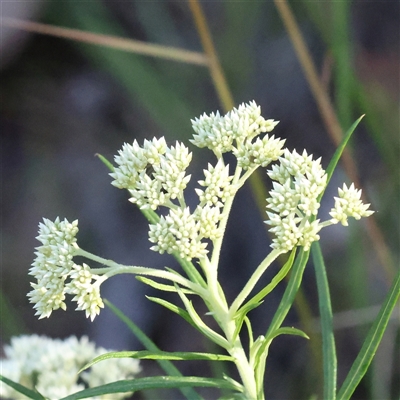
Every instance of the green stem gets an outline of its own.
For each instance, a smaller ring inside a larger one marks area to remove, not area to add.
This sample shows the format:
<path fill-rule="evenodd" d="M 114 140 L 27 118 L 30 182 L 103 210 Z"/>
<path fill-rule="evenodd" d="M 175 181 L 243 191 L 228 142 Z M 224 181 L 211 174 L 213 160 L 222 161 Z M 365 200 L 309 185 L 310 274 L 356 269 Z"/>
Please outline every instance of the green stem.
<path fill-rule="evenodd" d="M 104 275 L 108 278 L 119 274 L 126 273 L 141 275 L 146 275 L 166 279 L 188 288 L 202 297 L 207 296 L 207 291 L 202 287 L 196 283 L 194 283 L 178 274 L 152 268 L 136 266 L 127 266 L 119 264 L 111 260 L 108 260 L 95 255 L 80 248 L 75 245 L 75 255 L 82 256 L 107 266 L 106 268 L 95 268 L 90 271 L 98 275 Z"/>
<path fill-rule="evenodd" d="M 265 271 L 278 256 L 284 252 L 279 249 L 273 249 L 269 254 L 260 264 L 257 268 L 244 287 L 232 304 L 230 310 L 230 315 L 232 319 L 234 315 L 246 298 L 251 292 L 255 286 L 258 282 L 260 278 Z"/>

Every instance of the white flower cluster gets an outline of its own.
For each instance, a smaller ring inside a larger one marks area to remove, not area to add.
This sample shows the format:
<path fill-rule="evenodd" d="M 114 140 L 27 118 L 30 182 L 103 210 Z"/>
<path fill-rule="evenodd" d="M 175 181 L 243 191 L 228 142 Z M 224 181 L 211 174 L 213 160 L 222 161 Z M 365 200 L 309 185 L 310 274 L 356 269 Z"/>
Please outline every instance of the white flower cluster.
<path fill-rule="evenodd" d="M 339 197 L 335 197 L 335 206 L 331 209 L 330 214 L 333 223 L 338 223 L 339 221 L 342 225 L 347 226 L 348 224 L 348 217 L 352 217 L 358 220 L 362 217 L 367 217 L 374 213 L 372 212 L 374 211 L 368 210 L 370 204 L 363 204 L 360 198 L 361 196 L 361 190 L 357 190 L 352 183 L 348 188 L 345 183 L 342 189 L 338 188 Z"/>
<path fill-rule="evenodd" d="M 98 348 L 84 336 L 80 339 L 72 336 L 64 340 L 56 339 L 35 335 L 25 335 L 11 338 L 11 344 L 4 347 L 5 359 L 0 359 L 2 375 L 29 388 L 38 390 L 42 395 L 51 400 L 57 400 L 89 387 L 93 387 L 119 380 L 132 378 L 140 372 L 139 361 L 134 359 L 107 359 L 93 365 L 89 370 L 82 373 L 78 377 L 78 371 L 94 358 L 108 352 L 103 348 Z M 28 398 L 0 381 L 0 398 L 20 400 Z M 115 399 L 122 399 L 128 397 L 130 393 L 116 393 L 91 398 L 96 400 Z"/>
<path fill-rule="evenodd" d="M 245 169 L 258 166 L 266 166 L 280 155 L 284 141 L 267 135 L 262 139 L 258 138 L 253 144 L 251 140 L 263 132 L 271 132 L 278 123 L 278 122 L 271 119 L 265 120 L 261 115 L 261 108 L 253 101 L 247 104 L 243 104 L 222 116 L 217 112 L 209 115 L 205 114 L 191 121 L 193 129 L 196 133 L 191 141 L 192 143 L 201 148 L 206 147 L 213 151 L 218 157 L 227 152 L 233 152 L 238 160 L 238 166 Z"/>
<path fill-rule="evenodd" d="M 272 166 L 267 173 L 273 181 L 273 189 L 269 192 L 270 196 L 267 200 L 267 211 L 268 219 L 265 223 L 272 226 L 269 230 L 275 234 L 271 247 L 283 250 L 287 252 L 297 246 L 303 246 L 307 251 L 313 242 L 319 240 L 318 232 L 325 226 L 340 222 L 347 226 L 347 217 L 353 217 L 357 219 L 371 215 L 374 211 L 368 211 L 369 204 L 364 205 L 360 199 L 361 190 L 355 190 L 353 183 L 348 189 L 345 184 L 343 189 L 339 189 L 339 197 L 335 199 L 335 206 L 330 213 L 332 219 L 323 223 L 315 218 L 320 206 L 318 198 L 325 188 L 327 181 L 327 176 L 320 163 L 320 159 L 315 160 L 304 150 L 302 154 L 298 154 L 295 150 L 291 152 L 285 148 L 283 156 L 279 158 L 279 163 Z"/>
<path fill-rule="evenodd" d="M 75 264 L 73 258 L 78 248 L 75 237 L 78 231 L 78 220 L 74 220 L 71 224 L 68 220 L 60 221 L 58 217 L 54 222 L 43 218 L 43 223 L 39 223 L 39 235 L 37 239 L 43 244 L 36 248 L 36 256 L 29 273 L 36 278 L 37 283 L 31 283 L 33 290 L 27 294 L 36 309 L 36 314 L 41 318 L 49 317 L 53 310 L 61 309 L 66 310 L 65 295 L 70 294 L 76 297 L 72 299 L 78 303 L 77 310 L 84 310 L 87 317 L 94 318 L 104 306 L 100 296 L 99 286 L 103 278 L 91 273 L 88 266 Z"/>
<path fill-rule="evenodd" d="M 170 200 L 182 197 L 182 193 L 190 179 L 190 175 L 187 177 L 185 172 L 191 161 L 192 156 L 187 147 L 181 143 L 177 142 L 175 147 L 168 147 L 163 137 L 159 139 L 154 138 L 152 141 L 145 140 L 143 147 L 139 146 L 136 140 L 130 145 L 125 143 L 114 160 L 119 165 L 110 175 L 114 178 L 113 185 L 119 188 L 128 189 L 131 195 L 130 201 L 137 204 L 141 209 L 150 208 L 155 210 L 160 206 L 164 206 L 170 204 Z"/>
<path fill-rule="evenodd" d="M 269 218 L 266 223 L 272 226 L 269 230 L 275 234 L 271 247 L 289 251 L 296 246 L 304 246 L 306 251 L 313 241 L 319 240 L 319 220 L 309 221 L 310 216 L 316 216 L 320 205 L 317 198 L 325 188 L 327 180 L 327 176 L 320 164 L 320 159 L 314 160 L 305 151 L 300 155 L 295 150 L 291 152 L 287 148 L 277 164 L 272 166 L 267 173 L 273 181 L 273 189 L 269 192 L 270 196 L 267 200 L 267 214 Z"/>
<path fill-rule="evenodd" d="M 254 101 L 240 106 L 223 116 L 218 113 L 205 114 L 191 122 L 196 133 L 191 142 L 199 147 L 208 147 L 217 155 L 217 162 L 215 166 L 210 164 L 204 171 L 204 179 L 199 181 L 200 188 L 195 189 L 200 203 L 192 214 L 186 206 L 183 193 L 190 178 L 185 172 L 191 160 L 191 154 L 183 144 L 177 143 L 175 147 L 168 148 L 164 138 L 145 141 L 141 148 L 135 140 L 132 145 L 126 143 L 115 158 L 117 166 L 111 176 L 115 179 L 112 183 L 115 187 L 128 189 L 131 195 L 130 201 L 142 208 L 150 208 L 155 210 L 162 205 L 170 209 L 167 215 L 161 217 L 158 223 L 150 225 L 149 240 L 155 245 L 150 248 L 163 254 L 176 252 L 185 259 L 202 258 L 207 254 L 207 243 L 204 239 L 214 241 L 223 235 L 218 225 L 222 217 L 222 210 L 227 200 L 233 197 L 237 189 L 229 172 L 229 165 L 225 165 L 222 154 L 229 151 L 234 153 L 238 161 L 237 168 L 245 170 L 267 165 L 278 158 L 283 152 L 284 141 L 267 135 L 252 142 L 261 132 L 271 132 L 277 123 L 273 120 L 265 120 L 261 115 L 261 109 Z M 177 199 L 179 204 L 171 200 Z"/>

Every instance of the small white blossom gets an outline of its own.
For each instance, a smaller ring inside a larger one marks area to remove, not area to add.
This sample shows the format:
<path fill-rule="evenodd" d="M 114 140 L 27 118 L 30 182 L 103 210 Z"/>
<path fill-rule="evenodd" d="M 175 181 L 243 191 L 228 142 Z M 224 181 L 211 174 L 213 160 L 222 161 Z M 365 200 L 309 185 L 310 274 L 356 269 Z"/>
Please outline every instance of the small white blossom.
<path fill-rule="evenodd" d="M 152 250 L 160 252 L 161 254 L 165 252 L 170 253 L 177 251 L 181 257 L 190 260 L 194 258 L 203 258 L 207 253 L 207 243 L 201 242 L 200 229 L 200 223 L 194 214 L 191 214 L 189 208 L 179 208 L 175 209 L 171 209 L 169 213 L 166 217 L 161 216 L 159 222 L 155 224 L 150 224 L 149 237 L 150 242 L 157 244 L 151 247 Z"/>
<path fill-rule="evenodd" d="M 160 155 L 164 154 L 167 147 L 164 136 L 159 139 L 153 138 L 152 141 L 145 140 L 143 145 L 141 148 L 136 140 L 135 140 L 132 145 L 125 143 L 114 160 L 118 165 L 110 175 L 110 176 L 114 178 L 112 185 L 122 189 L 134 189 L 139 179 L 141 173 L 149 166 L 159 162 Z"/>
<path fill-rule="evenodd" d="M 340 222 L 342 225 L 347 226 L 348 224 L 348 217 L 352 217 L 357 220 L 363 217 L 367 217 L 374 213 L 374 211 L 368 210 L 370 204 L 363 204 L 361 197 L 361 189 L 359 190 L 356 189 L 353 183 L 348 188 L 345 183 L 342 190 L 339 187 L 338 191 L 339 197 L 335 197 L 335 206 L 331 210 L 329 214 L 332 218 L 331 222 L 336 223 Z"/>
<path fill-rule="evenodd" d="M 231 181 L 233 177 L 229 175 L 229 165 L 225 166 L 222 160 L 218 160 L 218 161 L 214 168 L 211 164 L 208 164 L 208 169 L 204 171 L 205 179 L 197 182 L 206 189 L 205 190 L 195 189 L 200 199 L 200 204 L 204 204 L 220 206 L 230 197 L 231 197 L 234 189 L 231 185 Z"/>
<path fill-rule="evenodd" d="M 144 140 L 143 148 L 139 146 L 136 141 L 131 145 L 125 144 L 119 152 L 119 155 L 115 157 L 115 161 L 118 165 L 110 175 L 115 179 L 112 183 L 115 187 L 128 189 L 131 195 L 130 201 L 137 204 L 142 209 L 150 208 L 156 210 L 158 207 L 166 205 L 169 201 L 183 196 L 183 191 L 190 179 L 190 175 L 187 177 L 185 172 L 191 161 L 192 156 L 187 147 L 181 143 L 177 142 L 175 147 L 168 147 L 164 138 L 158 139 L 155 138 L 151 141 Z"/>
<path fill-rule="evenodd" d="M 58 309 L 66 310 L 65 298 L 67 294 L 75 296 L 72 300 L 78 303 L 77 310 L 85 310 L 86 316 L 92 319 L 99 314 L 100 308 L 104 307 L 100 294 L 99 286 L 106 278 L 91 273 L 90 269 L 86 264 L 82 266 L 74 263 L 73 259 L 75 252 L 79 250 L 75 236 L 78 231 L 78 220 L 70 223 L 65 219 L 61 223 L 58 217 L 54 222 L 44 219 L 44 223 L 39 223 L 39 234 L 38 238 L 44 245 L 37 247 L 36 256 L 29 273 L 36 279 L 36 283 L 31 283 L 33 290 L 27 294 L 39 318 L 49 318 L 52 312 Z"/>
<path fill-rule="evenodd" d="M 361 190 L 356 190 L 353 184 L 348 188 L 345 184 L 339 191 L 339 197 L 335 197 L 335 206 L 330 213 L 332 220 L 321 223 L 317 220 L 313 220 L 317 214 L 320 206 L 318 199 L 325 188 L 327 183 L 327 175 L 321 165 L 320 160 L 313 160 L 312 155 L 308 155 L 305 150 L 301 155 L 295 151 L 291 152 L 285 148 L 283 156 L 279 158 L 279 163 L 272 166 L 267 173 L 273 181 L 273 188 L 270 192 L 270 196 L 267 200 L 267 214 L 269 218 L 266 223 L 272 226 L 269 230 L 275 234 L 271 247 L 289 251 L 296 246 L 303 246 L 307 251 L 313 242 L 319 240 L 318 232 L 325 226 L 339 222 L 344 225 L 348 224 L 347 220 L 349 216 L 359 219 L 370 215 L 374 212 L 368 210 L 370 204 L 364 205 L 360 199 Z"/>
<path fill-rule="evenodd" d="M 200 236 L 208 239 L 215 240 L 222 236 L 222 232 L 219 227 L 219 223 L 222 217 L 219 207 L 213 207 L 208 204 L 204 206 L 198 206 L 195 212 L 196 217 L 200 224 Z"/>
<path fill-rule="evenodd" d="M 75 250 L 76 239 L 75 237 L 78 231 L 78 221 L 76 220 L 71 223 L 65 219 L 61 222 L 58 216 L 54 222 L 47 219 L 43 219 L 43 223 L 39 223 L 39 234 L 37 238 L 42 244 L 42 246 L 37 247 L 35 252 L 36 256 L 31 268 L 29 274 L 36 278 L 37 283 L 32 283 L 33 290 L 28 295 L 30 302 L 35 304 L 34 307 L 39 318 L 49 317 L 52 311 L 60 308 L 66 310 L 64 283 L 74 264 L 72 260 Z"/>
<path fill-rule="evenodd" d="M 281 218 L 279 214 L 276 214 L 267 212 L 269 219 L 264 223 L 274 226 L 268 230 L 275 235 L 272 242 L 271 247 L 275 249 L 280 249 L 286 252 L 290 251 L 296 246 L 297 246 L 302 235 L 301 229 L 299 227 L 300 218 L 296 217 L 293 213 Z"/>
<path fill-rule="evenodd" d="M 98 348 L 84 336 L 80 339 L 72 336 L 64 340 L 56 339 L 35 335 L 24 335 L 11 338 L 11 344 L 4 347 L 5 359 L 1 359 L 2 374 L 8 378 L 32 389 L 38 390 L 42 395 L 51 400 L 57 400 L 89 387 L 93 387 L 115 381 L 134 377 L 140 370 L 139 361 L 132 359 L 108 359 L 96 364 L 82 374 L 80 382 L 78 372 L 82 367 L 96 357 L 108 351 L 102 348 Z M 0 397 L 14 400 L 27 399 L 24 395 L 15 391 L 7 385 L 0 381 Z M 100 400 L 107 399 L 123 399 L 131 394 L 119 394 L 97 396 L 91 398 Z"/>
<path fill-rule="evenodd" d="M 237 158 L 238 162 L 238 166 L 246 170 L 246 169 L 259 166 L 264 167 L 268 166 L 273 161 L 277 160 L 283 153 L 282 148 L 286 140 L 277 139 L 273 136 L 264 135 L 263 139 L 258 138 L 253 142 L 248 140 L 238 146 L 233 152 Z"/>
<path fill-rule="evenodd" d="M 190 141 L 196 146 L 200 148 L 206 147 L 213 151 L 218 155 L 232 150 L 233 136 L 228 132 L 226 132 L 224 125 L 224 118 L 218 112 L 207 115 L 205 113 L 198 118 L 191 120 L 193 129 L 196 133 Z"/>
<path fill-rule="evenodd" d="M 280 248 L 288 252 L 295 246 L 302 246 L 307 250 L 313 241 L 319 240 L 318 232 L 321 228 L 316 220 L 311 223 L 308 219 L 317 215 L 320 206 L 318 198 L 326 186 L 327 176 L 320 164 L 320 159 L 315 160 L 305 151 L 300 155 L 295 150 L 291 152 L 285 148 L 283 156 L 279 158 L 279 165 L 273 165 L 267 173 L 274 181 L 270 196 L 267 200 L 268 217 L 267 224 L 273 227 L 269 230 L 275 234 L 272 245 L 273 248 Z"/>
<path fill-rule="evenodd" d="M 261 109 L 254 101 L 247 104 L 243 103 L 237 108 L 235 108 L 223 116 L 218 113 L 205 114 L 191 121 L 193 129 L 196 133 L 191 141 L 195 145 L 201 148 L 206 147 L 213 151 L 219 157 L 224 153 L 231 151 L 246 139 L 250 140 L 262 132 L 271 132 L 278 122 L 271 120 L 265 120 L 261 115 Z"/>
<path fill-rule="evenodd" d="M 85 311 L 86 317 L 90 317 L 92 321 L 100 312 L 100 308 L 104 308 L 104 305 L 100 295 L 99 284 L 105 279 L 98 275 L 92 274 L 88 265 L 84 264 L 82 266 L 78 265 L 75 265 L 73 270 L 69 276 L 71 280 L 66 286 L 66 293 L 76 296 L 72 300 L 78 303 L 76 310 L 80 310 Z"/>

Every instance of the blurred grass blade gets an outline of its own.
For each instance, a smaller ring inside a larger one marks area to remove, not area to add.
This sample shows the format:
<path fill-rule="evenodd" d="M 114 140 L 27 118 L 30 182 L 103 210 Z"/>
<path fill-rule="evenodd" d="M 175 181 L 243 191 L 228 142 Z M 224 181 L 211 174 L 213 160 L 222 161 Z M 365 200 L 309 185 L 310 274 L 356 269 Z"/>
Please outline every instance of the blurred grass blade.
<path fill-rule="evenodd" d="M 107 300 L 105 298 L 104 302 L 119 319 L 127 325 L 127 326 L 135 336 L 146 349 L 150 351 L 157 352 L 161 351 L 151 339 L 135 324 L 126 316 L 115 306 Z M 182 377 L 181 373 L 170 361 L 166 360 L 157 360 L 158 363 L 163 370 L 172 377 Z M 188 387 L 182 387 L 180 390 L 187 399 L 192 400 L 200 400 L 201 398 L 192 388 Z"/>
<path fill-rule="evenodd" d="M 124 380 L 115 382 L 84 390 L 60 399 L 63 400 L 73 400 L 96 397 L 106 394 L 120 393 L 135 392 L 140 390 L 153 389 L 185 388 L 200 387 L 212 387 L 220 389 L 225 388 L 223 389 L 237 390 L 236 386 L 224 379 L 219 379 L 199 377 L 154 376 L 152 377 L 148 377 L 129 380 Z"/>
<path fill-rule="evenodd" d="M 33 390 L 28 388 L 1 375 L 0 376 L 0 381 L 4 382 L 6 384 L 11 387 L 15 390 L 31 399 L 36 400 L 46 400 L 46 398 L 36 391 Z"/>
<path fill-rule="evenodd" d="M 20 20 L 13 18 L 3 18 L 1 23 L 5 26 L 41 34 L 68 39 L 91 44 L 98 45 L 142 55 L 162 58 L 164 59 L 197 65 L 206 66 L 208 65 L 207 57 L 202 53 L 179 48 L 155 44 L 127 38 L 107 35 L 68 28 L 38 23 L 24 20 Z"/>
<path fill-rule="evenodd" d="M 362 347 L 347 376 L 337 395 L 337 400 L 346 400 L 350 399 L 353 393 L 366 372 L 375 354 L 386 328 L 391 315 L 400 297 L 400 270 L 399 270 L 390 290 L 389 291 L 378 315 L 369 331 Z"/>
<path fill-rule="evenodd" d="M 363 119 L 364 115 L 363 115 L 357 119 L 349 129 L 344 136 L 341 142 L 337 148 L 326 170 L 327 176 L 328 174 L 327 184 L 328 184 L 330 180 L 342 154 L 347 144 L 356 128 L 362 119 Z M 319 200 L 321 200 L 323 193 L 319 196 Z"/>
<path fill-rule="evenodd" d="M 337 379 L 337 362 L 335 342 L 333 328 L 333 320 L 332 311 L 328 281 L 325 266 L 321 249 L 319 242 L 312 243 L 311 251 L 316 278 L 318 293 L 319 307 L 321 324 L 322 340 L 323 361 L 324 381 L 323 399 L 336 399 Z"/>
<path fill-rule="evenodd" d="M 4 342 L 9 339 L 14 335 L 20 334 L 25 332 L 26 328 L 22 319 L 20 315 L 12 305 L 0 287 L 0 309 L 1 321 L 0 336 Z"/>

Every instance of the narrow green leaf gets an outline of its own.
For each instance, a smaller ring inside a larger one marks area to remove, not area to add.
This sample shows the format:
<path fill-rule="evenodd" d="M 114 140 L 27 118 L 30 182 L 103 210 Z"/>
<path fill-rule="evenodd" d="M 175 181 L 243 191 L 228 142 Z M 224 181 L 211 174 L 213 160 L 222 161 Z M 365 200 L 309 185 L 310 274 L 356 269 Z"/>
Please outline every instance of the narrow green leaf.
<path fill-rule="evenodd" d="M 309 337 L 306 333 L 299 329 L 292 327 L 281 327 L 270 333 L 267 337 L 263 338 L 261 344 L 256 341 L 255 344 L 258 345 L 256 352 L 255 360 L 258 362 L 265 359 L 265 353 L 269 347 L 273 339 L 281 335 L 292 335 L 299 336 L 306 339 L 309 339 Z M 263 337 L 261 337 L 257 340 L 258 340 Z"/>
<path fill-rule="evenodd" d="M 244 307 L 249 310 L 247 312 L 255 308 L 261 304 L 263 299 L 283 280 L 290 270 L 293 264 L 296 252 L 296 248 L 292 250 L 292 251 L 288 260 L 280 270 L 273 278 L 269 284 L 265 286 L 262 290 L 249 300 L 237 313 L 240 313 Z M 254 307 L 249 307 L 254 304 Z"/>
<path fill-rule="evenodd" d="M 354 391 L 365 374 L 375 354 L 386 328 L 392 313 L 400 296 L 400 270 L 399 270 L 387 295 L 379 313 L 368 333 L 363 345 L 346 378 L 338 393 L 337 398 L 339 400 L 345 400 L 350 399 Z"/>
<path fill-rule="evenodd" d="M 264 340 L 269 341 L 270 341 L 280 335 L 292 335 L 299 336 L 306 339 L 309 339 L 309 337 L 306 333 L 299 329 L 292 327 L 282 327 L 273 332 Z"/>
<path fill-rule="evenodd" d="M 212 341 L 222 347 L 226 349 L 230 346 L 229 342 L 224 337 L 213 330 L 208 326 L 204 323 L 194 308 L 191 302 L 180 289 L 176 284 L 177 292 L 185 306 L 186 309 L 193 321 L 196 325 L 197 329 L 201 331 L 201 333 L 207 337 Z"/>
<path fill-rule="evenodd" d="M 0 381 L 4 382 L 6 384 L 11 387 L 15 390 L 31 399 L 36 400 L 46 400 L 44 396 L 43 396 L 38 392 L 28 388 L 3 376 L 4 375 L 0 375 Z"/>
<path fill-rule="evenodd" d="M 212 387 L 220 389 L 224 389 L 237 390 L 237 387 L 231 383 L 223 379 L 219 379 L 199 377 L 182 377 L 160 376 L 155 376 L 128 380 L 123 380 L 99 386 L 95 388 L 86 389 L 63 398 L 60 400 L 74 400 L 100 396 L 105 394 L 122 393 L 135 392 L 140 390 L 155 389 L 184 388 L 203 387 Z"/>
<path fill-rule="evenodd" d="M 235 317 L 236 327 L 233 335 L 232 340 L 236 340 L 237 336 L 239 333 L 242 327 L 244 321 L 248 312 L 262 304 L 262 302 L 257 303 L 253 302 L 248 302 L 237 311 Z"/>
<path fill-rule="evenodd" d="M 151 339 L 135 324 L 115 306 L 104 298 L 104 302 L 119 319 L 126 324 L 131 331 L 140 342 L 147 350 L 156 352 L 161 351 Z M 180 371 L 168 360 L 157 360 L 157 362 L 164 371 L 171 376 L 181 377 L 182 375 Z M 180 389 L 183 394 L 187 399 L 192 400 L 201 400 L 202 398 L 192 388 L 188 387 L 184 387 Z"/>
<path fill-rule="evenodd" d="M 293 304 L 296 295 L 302 281 L 303 273 L 309 257 L 309 251 L 305 251 L 301 248 L 296 258 L 292 268 L 290 278 L 281 301 L 273 318 L 265 337 L 273 337 L 274 333 L 278 330 L 286 317 Z M 264 350 L 261 354 L 255 369 L 255 373 L 258 391 L 262 392 L 265 369 L 265 365 L 268 347 L 270 343 L 270 339 L 266 345 Z"/>
<path fill-rule="evenodd" d="M 273 339 L 280 335 L 286 334 L 287 335 L 295 335 L 307 339 L 310 337 L 304 332 L 299 329 L 291 327 L 284 327 L 282 328 L 278 328 L 275 330 L 270 330 L 267 336 L 264 339 L 261 335 L 254 343 L 254 348 L 251 349 L 250 354 L 254 353 L 254 360 L 255 368 L 254 366 L 256 380 L 257 384 L 258 392 L 260 396 L 263 392 L 263 383 L 265 372 L 266 359 L 268 354 L 270 344 L 271 344 Z"/>
<path fill-rule="evenodd" d="M 114 167 L 112 163 L 102 155 L 98 153 L 96 154 L 95 154 L 105 165 L 111 172 L 114 172 Z"/>
<path fill-rule="evenodd" d="M 163 284 L 160 283 L 146 277 L 140 276 L 136 276 L 136 279 L 150 286 L 159 290 L 170 292 L 176 292 L 175 287 L 171 285 Z M 184 288 L 181 288 L 184 293 L 189 294 L 196 294 L 192 291 Z"/>
<path fill-rule="evenodd" d="M 354 131 L 362 119 L 363 119 L 364 115 L 363 115 L 357 119 L 349 129 L 344 136 L 343 140 L 337 148 L 326 170 L 327 175 L 328 177 L 327 182 L 327 186 L 338 163 L 341 156 L 344 150 Z M 324 192 L 322 192 L 319 197 L 318 200 L 320 201 L 322 197 Z"/>
<path fill-rule="evenodd" d="M 161 360 L 172 360 L 176 361 L 191 360 L 224 361 L 234 361 L 234 358 L 230 356 L 210 353 L 190 352 L 170 352 L 160 351 L 156 352 L 148 351 L 122 351 L 120 352 L 109 352 L 95 358 L 91 362 L 87 364 L 82 368 L 80 372 L 103 360 L 114 358 L 133 358 L 138 359 Z"/>
<path fill-rule="evenodd" d="M 187 321 L 190 324 L 197 329 L 199 328 L 196 325 L 193 321 L 188 312 L 181 308 L 163 299 L 162 299 L 155 297 L 146 296 L 149 300 L 161 305 L 173 312 L 177 314 Z"/>
<path fill-rule="evenodd" d="M 336 399 L 337 381 L 337 362 L 336 351 L 333 327 L 333 319 L 329 287 L 325 266 L 319 241 L 312 244 L 311 250 L 316 278 L 318 292 L 319 308 L 321 324 L 323 359 L 324 383 L 324 388 L 323 399 Z"/>
<path fill-rule="evenodd" d="M 309 251 L 305 251 L 301 248 L 297 256 L 292 268 L 291 275 L 282 299 L 274 316 L 267 332 L 265 336 L 267 337 L 270 333 L 278 329 L 287 315 L 294 301 L 297 292 L 300 286 L 302 279 L 303 273 L 309 257 Z"/>

